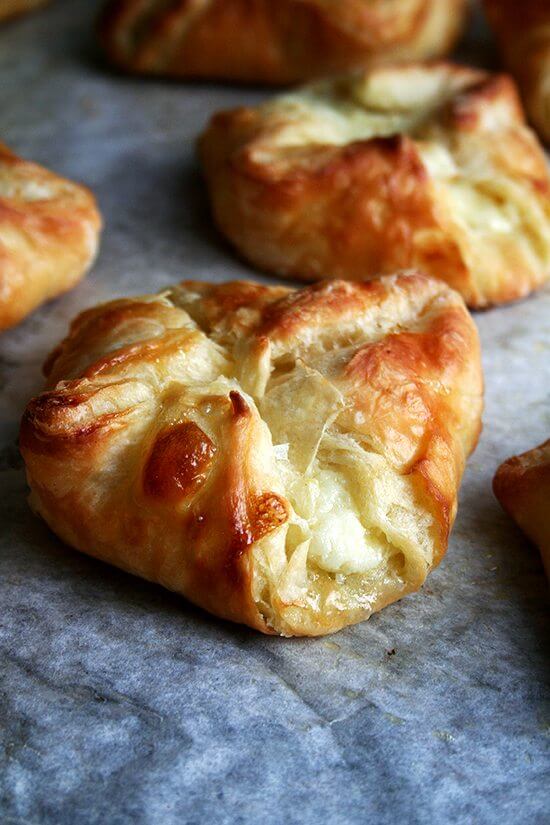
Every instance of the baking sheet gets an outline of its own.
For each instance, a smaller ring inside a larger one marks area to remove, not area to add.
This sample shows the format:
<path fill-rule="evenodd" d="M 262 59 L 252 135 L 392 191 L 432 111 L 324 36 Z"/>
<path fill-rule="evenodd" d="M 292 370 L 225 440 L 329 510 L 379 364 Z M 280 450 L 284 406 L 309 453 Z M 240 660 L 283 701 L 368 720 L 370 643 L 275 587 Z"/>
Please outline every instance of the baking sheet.
<path fill-rule="evenodd" d="M 280 640 L 217 621 L 174 595 L 68 550 L 30 513 L 16 437 L 22 407 L 41 387 L 40 364 L 78 310 L 115 296 L 154 290 L 186 277 L 220 280 L 251 275 L 210 227 L 208 208 L 193 149 L 194 139 L 214 110 L 261 99 L 266 92 L 207 84 L 184 85 L 111 76 L 101 63 L 90 32 L 97 2 L 57 0 L 49 9 L 0 29 L 0 136 L 17 151 L 93 187 L 107 221 L 99 261 L 87 280 L 70 294 L 46 306 L 0 340 L 0 745 L 0 821 L 12 823 L 395 823 L 541 823 L 549 820 L 548 775 L 547 589 L 538 556 L 500 510 L 491 493 L 491 478 L 499 461 L 550 436 L 550 289 L 513 306 L 475 315 L 483 343 L 487 396 L 484 433 L 463 482 L 459 513 L 447 557 L 422 590 L 358 626 L 322 640 Z M 482 26 L 476 26 L 465 51 L 483 65 L 495 57 Z"/>

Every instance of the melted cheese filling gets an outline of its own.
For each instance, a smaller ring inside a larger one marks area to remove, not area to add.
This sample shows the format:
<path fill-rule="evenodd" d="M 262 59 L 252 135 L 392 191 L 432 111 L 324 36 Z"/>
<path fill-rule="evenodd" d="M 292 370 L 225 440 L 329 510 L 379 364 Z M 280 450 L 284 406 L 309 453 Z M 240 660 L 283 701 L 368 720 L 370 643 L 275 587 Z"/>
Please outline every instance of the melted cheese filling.
<path fill-rule="evenodd" d="M 273 141 L 277 147 L 299 146 L 310 143 L 317 144 L 344 145 L 354 141 L 405 133 L 410 133 L 432 117 L 433 113 L 452 98 L 456 91 L 455 86 L 446 75 L 419 70 L 414 78 L 409 71 L 405 85 L 392 73 L 378 73 L 362 78 L 347 78 L 319 82 L 297 92 L 279 97 L 272 103 L 265 106 L 267 113 L 272 108 L 279 114 L 284 111 L 285 123 Z"/>
<path fill-rule="evenodd" d="M 452 153 L 445 143 L 445 133 L 439 135 L 433 131 L 435 114 L 457 94 L 461 81 L 453 80 L 444 74 L 419 70 L 416 77 L 408 75 L 406 84 L 399 83 L 395 72 L 381 72 L 362 78 L 323 81 L 300 91 L 283 96 L 265 107 L 268 112 L 272 106 L 282 121 L 271 143 L 275 150 L 312 144 L 341 146 L 352 142 L 406 133 L 414 138 L 420 157 L 436 186 L 441 187 L 443 198 L 448 202 L 450 219 L 476 235 L 497 236 L 517 232 L 517 243 L 528 240 L 537 252 L 547 258 L 548 246 L 536 231 L 531 239 L 529 229 L 525 227 L 525 216 L 534 211 L 531 224 L 545 223 L 544 214 L 528 192 L 497 175 L 502 192 L 497 192 L 493 182 L 491 162 L 485 153 L 464 157 Z"/>
<path fill-rule="evenodd" d="M 287 106 L 285 114 L 289 123 L 279 131 L 273 142 L 277 148 L 296 147 L 309 144 L 344 145 L 351 142 L 396 134 L 410 131 L 419 120 L 418 113 L 392 113 L 372 112 L 358 105 L 352 100 L 341 100 L 329 97 L 325 99 L 312 93 L 290 96 L 282 100 Z"/>
<path fill-rule="evenodd" d="M 299 478 L 291 485 L 291 502 L 297 514 L 302 514 L 308 522 L 307 530 L 310 534 L 308 553 L 309 559 L 317 564 L 321 569 L 331 573 L 339 573 L 347 575 L 355 573 L 366 574 L 382 563 L 384 546 L 382 542 L 373 539 L 364 528 L 357 513 L 349 491 L 342 475 L 330 470 L 321 470 L 316 475 Z"/>
<path fill-rule="evenodd" d="M 260 404 L 260 412 L 274 438 L 273 453 L 274 471 L 280 480 L 280 487 L 293 509 L 285 541 L 284 559 L 280 558 L 281 570 L 288 567 L 282 588 L 288 601 L 301 601 L 309 592 L 308 577 L 323 574 L 340 582 L 347 576 L 367 577 L 372 583 L 382 577 L 399 575 L 391 557 L 423 558 L 430 564 L 432 555 L 431 516 L 419 510 L 409 478 L 399 473 L 384 456 L 359 443 L 346 434 L 332 431 L 331 426 L 343 408 L 340 392 L 313 367 L 300 363 L 290 373 L 274 378 Z"/>
<path fill-rule="evenodd" d="M 293 525 L 296 530 L 294 545 L 307 549 L 302 562 L 311 561 L 321 570 L 331 574 L 349 575 L 354 574 L 368 575 L 384 563 L 391 548 L 387 540 L 364 526 L 350 490 L 348 481 L 342 472 L 331 469 L 320 468 L 316 462 L 313 472 L 307 475 L 297 472 L 286 458 L 276 460 L 284 484 L 286 493 L 294 512 Z M 282 456 L 283 451 L 279 446 L 275 452 Z"/>
<path fill-rule="evenodd" d="M 481 170 L 471 170 L 467 172 L 459 167 L 452 155 L 445 146 L 434 143 L 418 141 L 417 145 L 422 161 L 435 182 L 442 183 L 451 202 L 452 213 L 455 219 L 467 225 L 471 230 L 486 231 L 497 234 L 501 233 L 505 234 L 514 230 L 518 223 L 517 209 L 512 201 L 496 200 L 493 194 L 483 192 L 484 176 Z"/>

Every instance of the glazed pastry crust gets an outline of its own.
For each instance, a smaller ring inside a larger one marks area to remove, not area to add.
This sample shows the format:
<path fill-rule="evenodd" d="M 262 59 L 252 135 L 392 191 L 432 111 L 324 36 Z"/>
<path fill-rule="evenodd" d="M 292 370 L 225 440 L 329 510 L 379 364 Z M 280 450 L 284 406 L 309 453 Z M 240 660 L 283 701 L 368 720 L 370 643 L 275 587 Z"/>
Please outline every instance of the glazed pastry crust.
<path fill-rule="evenodd" d="M 445 63 L 378 68 L 317 83 L 277 98 L 256 108 L 243 108 L 215 115 L 200 141 L 199 149 L 212 201 L 213 215 L 220 229 L 248 261 L 267 271 L 307 281 L 330 277 L 360 280 L 405 267 L 419 267 L 457 289 L 471 307 L 483 307 L 524 297 L 550 276 L 550 180 L 546 159 L 533 133 L 526 126 L 515 88 L 511 79 Z"/>
<path fill-rule="evenodd" d="M 93 196 L 86 188 L 63 178 L 34 163 L 19 158 L 0 143 L 0 330 L 16 324 L 44 302 L 72 288 L 83 276 L 94 260 L 98 247 L 101 219 Z"/>
<path fill-rule="evenodd" d="M 363 0 L 262 0 L 189 0 L 168 4 L 162 0 L 115 0 L 107 4 L 99 25 L 101 40 L 108 55 L 114 63 L 128 71 L 177 77 L 212 77 L 241 81 L 277 84 L 294 83 L 378 61 L 442 56 L 450 51 L 463 27 L 467 9 L 467 0 Z"/>
<path fill-rule="evenodd" d="M 282 635 L 321 635 L 358 621 L 421 586 L 429 570 L 443 558 L 456 511 L 458 488 L 466 458 L 477 442 L 482 402 L 480 355 L 476 329 L 459 296 L 441 282 L 410 272 L 363 284 L 333 281 L 295 290 L 243 282 L 214 285 L 188 281 L 162 293 L 117 301 L 83 312 L 45 365 L 49 389 L 27 405 L 19 437 L 35 509 L 67 544 L 177 592 L 218 616 Z"/>
<path fill-rule="evenodd" d="M 539 446 L 520 455 L 511 457 L 499 467 L 493 481 L 494 493 L 501 504 L 525 533 L 539 548 L 547 575 L 550 579 L 550 439 Z"/>
<path fill-rule="evenodd" d="M 48 0 L 0 0 L 0 21 L 19 16 L 20 15 L 44 5 L 50 1 Z"/>
<path fill-rule="evenodd" d="M 550 4 L 545 0 L 485 0 L 488 18 L 496 33 L 504 60 L 518 82 L 530 120 L 545 141 L 550 143 Z"/>

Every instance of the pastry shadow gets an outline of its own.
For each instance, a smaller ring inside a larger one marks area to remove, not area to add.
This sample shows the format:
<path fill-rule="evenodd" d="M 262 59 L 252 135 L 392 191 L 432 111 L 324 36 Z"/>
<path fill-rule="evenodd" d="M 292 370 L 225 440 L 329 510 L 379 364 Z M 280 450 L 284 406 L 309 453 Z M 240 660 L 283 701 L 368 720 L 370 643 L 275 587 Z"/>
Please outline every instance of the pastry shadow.
<path fill-rule="evenodd" d="M 197 152 L 195 150 L 195 160 L 185 164 L 180 177 L 180 185 L 186 207 L 185 212 L 185 230 L 187 238 L 200 247 L 193 250 L 195 257 L 200 257 L 202 250 L 206 263 L 215 267 L 215 272 L 221 270 L 225 275 L 229 271 L 233 280 L 241 278 L 290 286 L 306 286 L 295 279 L 279 277 L 275 274 L 257 268 L 246 260 L 217 227 L 212 211 L 205 179 L 202 172 Z"/>
<path fill-rule="evenodd" d="M 121 284 L 116 288 L 131 291 L 134 279 L 143 284 L 143 272 L 146 267 L 151 292 L 185 279 L 207 279 L 213 281 L 251 279 L 272 283 L 282 281 L 258 271 L 239 258 L 235 251 L 218 230 L 211 213 L 209 199 L 198 158 L 185 147 L 175 147 L 171 142 L 168 146 L 149 144 L 131 148 L 123 157 L 115 156 L 98 188 L 105 219 L 105 228 L 97 270 L 100 280 Z M 155 266 L 155 260 L 162 260 L 162 269 Z"/>
<path fill-rule="evenodd" d="M 216 227 L 212 213 L 205 180 L 200 167 L 198 155 L 194 161 L 188 161 L 181 172 L 180 181 L 182 193 L 186 200 L 186 230 L 202 243 L 209 251 L 219 255 L 223 255 L 226 260 L 229 255 L 234 263 L 240 263 L 235 250 Z"/>
<path fill-rule="evenodd" d="M 491 492 L 484 499 L 472 527 L 472 535 L 477 535 L 479 544 L 485 543 L 486 559 L 483 563 L 484 570 L 479 579 L 480 586 L 484 588 L 488 598 L 492 601 L 491 610 L 493 621 L 498 621 L 500 616 L 512 607 L 514 624 L 514 642 L 523 637 L 526 641 L 525 648 L 538 654 L 542 672 L 541 679 L 547 679 L 548 671 L 542 663 L 548 663 L 547 652 L 550 648 L 550 625 L 548 613 L 548 583 L 538 550 L 527 538 L 508 515 L 502 509 Z M 531 660 L 530 666 L 537 667 L 537 660 Z M 510 613 L 507 622 L 510 627 Z"/>
<path fill-rule="evenodd" d="M 100 628 L 104 626 L 106 616 L 112 616 L 129 630 L 136 621 L 140 623 L 147 618 L 151 620 L 149 629 L 162 633 L 163 629 L 170 632 L 171 639 L 180 629 L 182 643 L 191 636 L 201 638 L 203 642 L 224 640 L 238 644 L 260 638 L 259 634 L 250 628 L 217 618 L 191 602 L 181 595 L 87 555 L 66 544 L 53 533 L 44 521 L 29 509 L 26 515 L 20 513 L 17 522 L 25 535 L 21 536 L 19 575 L 25 577 L 26 586 L 39 587 L 43 581 L 55 582 L 57 588 L 61 585 L 59 608 L 65 610 L 65 593 L 68 597 L 71 613 L 77 603 L 85 613 L 93 613 L 89 623 L 91 633 L 97 622 Z"/>
<path fill-rule="evenodd" d="M 193 276 L 193 272 L 198 269 L 206 276 L 211 268 L 231 265 L 231 251 L 213 223 L 205 187 L 197 161 L 189 155 L 189 149 L 146 144 L 128 149 L 124 154 L 113 157 L 97 189 L 105 220 L 105 228 L 98 268 L 103 271 L 120 269 L 121 260 L 128 269 L 130 261 L 135 260 L 134 270 L 138 272 L 148 265 L 152 275 L 156 272 L 154 260 L 163 260 L 164 282 L 170 277 L 174 281 Z"/>

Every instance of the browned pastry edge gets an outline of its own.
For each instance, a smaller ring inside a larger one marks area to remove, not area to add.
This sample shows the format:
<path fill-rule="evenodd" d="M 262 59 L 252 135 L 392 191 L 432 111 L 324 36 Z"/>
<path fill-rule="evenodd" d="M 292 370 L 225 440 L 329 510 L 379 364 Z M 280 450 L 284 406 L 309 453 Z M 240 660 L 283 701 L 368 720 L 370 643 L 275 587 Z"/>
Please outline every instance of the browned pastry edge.
<path fill-rule="evenodd" d="M 85 187 L 61 177 L 39 165 L 20 158 L 0 143 L 0 331 L 18 323 L 41 304 L 73 287 L 83 276 L 93 261 L 97 251 L 101 226 L 101 217 L 92 193 Z"/>

